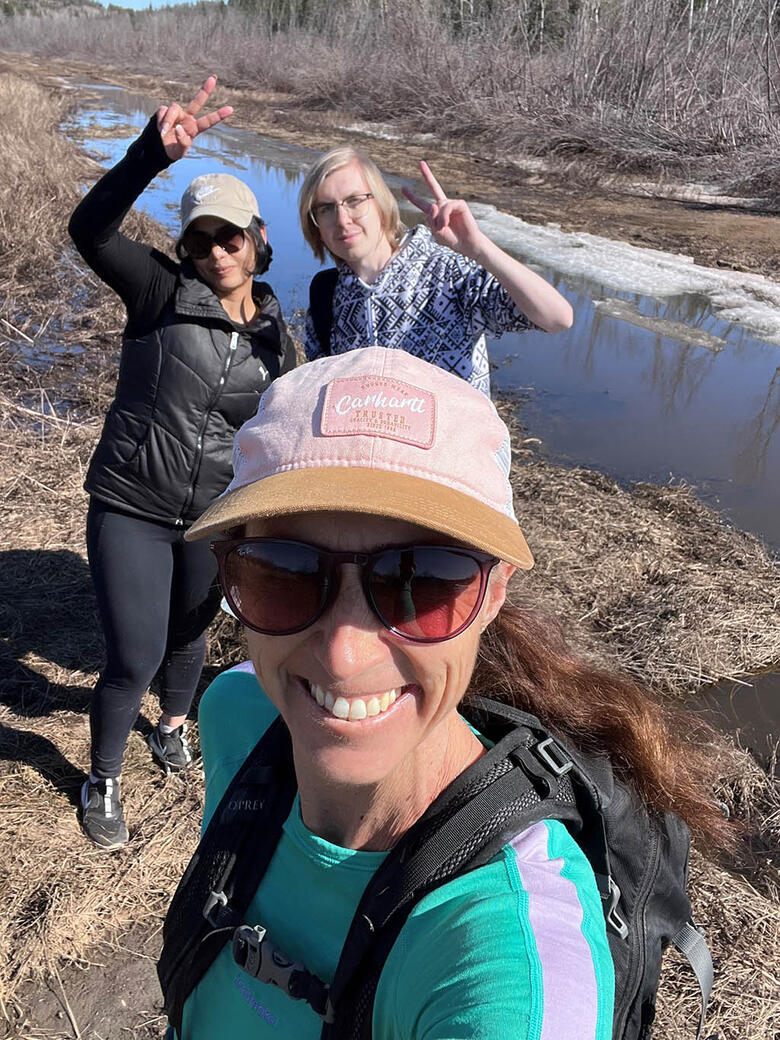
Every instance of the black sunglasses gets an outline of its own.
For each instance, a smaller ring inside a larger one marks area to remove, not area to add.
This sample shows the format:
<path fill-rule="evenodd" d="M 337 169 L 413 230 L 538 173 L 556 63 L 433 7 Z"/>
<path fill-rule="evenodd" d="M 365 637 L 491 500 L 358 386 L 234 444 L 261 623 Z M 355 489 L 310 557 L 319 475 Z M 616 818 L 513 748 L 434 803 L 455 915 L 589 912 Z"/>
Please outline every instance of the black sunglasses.
<path fill-rule="evenodd" d="M 339 587 L 339 568 L 346 563 L 360 566 L 363 591 L 371 610 L 386 629 L 415 643 L 435 643 L 451 639 L 465 630 L 478 614 L 484 600 L 490 572 L 500 559 L 487 553 L 466 548 L 437 545 L 413 545 L 383 548 L 369 553 L 328 551 L 306 543 L 261 537 L 218 540 L 210 545 L 217 558 L 222 589 L 231 610 L 246 627 L 265 635 L 287 635 L 300 632 L 316 622 L 333 602 Z"/>
<path fill-rule="evenodd" d="M 230 224 L 225 224 L 217 229 L 213 234 L 200 230 L 187 230 L 182 237 L 181 242 L 182 247 L 191 258 L 201 260 L 207 258 L 215 245 L 219 247 L 228 253 L 233 254 L 241 249 L 245 241 L 245 231 Z"/>

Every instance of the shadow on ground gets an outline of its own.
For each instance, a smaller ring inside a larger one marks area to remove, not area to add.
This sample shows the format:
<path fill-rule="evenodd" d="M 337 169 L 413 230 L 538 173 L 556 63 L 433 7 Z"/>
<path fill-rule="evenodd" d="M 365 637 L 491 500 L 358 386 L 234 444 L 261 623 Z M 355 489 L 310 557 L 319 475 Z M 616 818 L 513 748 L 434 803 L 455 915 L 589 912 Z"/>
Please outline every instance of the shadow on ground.
<path fill-rule="evenodd" d="M 97 671 L 102 661 L 103 643 L 95 612 L 94 599 L 88 566 L 82 556 L 70 550 L 42 550 L 16 549 L 0 553 L 0 700 L 18 716 L 41 717 L 58 710 L 86 711 L 92 688 L 83 684 L 83 674 Z"/>

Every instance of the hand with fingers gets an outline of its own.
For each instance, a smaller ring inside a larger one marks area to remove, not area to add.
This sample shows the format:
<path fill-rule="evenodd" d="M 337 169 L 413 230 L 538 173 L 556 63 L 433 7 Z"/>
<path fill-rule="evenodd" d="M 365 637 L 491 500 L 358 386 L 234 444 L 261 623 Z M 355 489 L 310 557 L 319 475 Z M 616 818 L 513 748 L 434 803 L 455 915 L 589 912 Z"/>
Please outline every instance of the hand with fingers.
<path fill-rule="evenodd" d="M 406 187 L 402 189 L 404 196 L 425 215 L 427 224 L 438 243 L 475 260 L 480 254 L 485 237 L 480 230 L 465 200 L 452 200 L 447 198 L 443 189 L 432 173 L 427 163 L 420 160 L 420 171 L 433 197 L 431 202 L 422 199 Z"/>
<path fill-rule="evenodd" d="M 223 106 L 212 112 L 202 116 L 198 115 L 216 86 L 217 77 L 212 75 L 207 78 L 192 100 L 184 107 L 176 103 L 160 107 L 157 112 L 157 124 L 166 153 L 172 161 L 178 160 L 186 155 L 195 137 L 229 117 L 233 111 L 232 106 Z"/>

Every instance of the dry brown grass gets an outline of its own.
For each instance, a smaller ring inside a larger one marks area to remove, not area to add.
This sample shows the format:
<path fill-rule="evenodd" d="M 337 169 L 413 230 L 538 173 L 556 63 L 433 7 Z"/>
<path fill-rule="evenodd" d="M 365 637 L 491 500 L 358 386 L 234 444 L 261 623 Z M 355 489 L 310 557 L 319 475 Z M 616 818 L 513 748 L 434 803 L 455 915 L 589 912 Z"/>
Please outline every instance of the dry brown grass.
<path fill-rule="evenodd" d="M 154 708 L 148 693 L 128 748 L 123 792 L 131 834 L 130 846 L 109 857 L 86 844 L 78 829 L 75 807 L 88 756 L 87 706 L 102 652 L 85 558 L 83 524 L 87 499 L 80 485 L 110 391 L 120 315 L 108 292 L 87 275 L 64 240 L 64 217 L 75 201 L 82 160 L 55 132 L 62 110 L 55 98 L 35 89 L 26 96 L 45 117 L 28 137 L 26 163 L 18 163 L 10 197 L 22 205 L 49 197 L 50 155 L 57 155 L 57 176 L 73 190 L 58 202 L 62 224 L 51 218 L 34 274 L 15 260 L 0 282 L 0 301 L 25 300 L 16 320 L 34 332 L 44 308 L 55 305 L 63 321 L 78 323 L 87 354 L 71 374 L 79 407 L 56 416 L 48 405 L 59 385 L 60 372 L 19 368 L 12 351 L 19 343 L 7 335 L 0 367 L 19 387 L 0 394 L 0 501 L 6 521 L 6 543 L 0 556 L 0 615 L 2 623 L 0 698 L 0 821 L 5 841 L 0 873 L 5 909 L 0 921 L 0 1023 L 5 1012 L 10 1036 L 39 1036 L 15 1003 L 26 978 L 49 978 L 75 964 L 88 968 L 97 942 L 115 942 L 133 925 L 153 933 L 197 838 L 202 792 L 200 772 L 165 779 L 152 766 L 143 742 Z M 591 651 L 647 675 L 667 691 L 690 689 L 704 676 L 745 674 L 779 659 L 775 565 L 757 541 L 730 528 L 683 489 L 620 488 L 597 474 L 567 470 L 525 457 L 517 428 L 516 505 L 539 561 L 530 584 L 566 616 L 572 632 Z M 728 1040 L 768 1040 L 780 1027 L 778 1017 L 780 918 L 776 859 L 780 804 L 775 779 L 746 756 L 733 758 L 722 792 L 741 818 L 752 818 L 757 830 L 751 867 L 740 875 L 696 857 L 693 896 L 698 919 L 707 924 L 719 969 L 711 1027 Z M 661 1015 L 663 1037 L 675 1040 L 691 1035 L 693 996 L 672 964 Z M 234 625 L 225 618 L 212 634 L 207 675 L 243 654 Z M 7 121 L 13 114 L 7 91 L 19 98 L 20 83 L 0 77 L 0 96 Z M 48 279 L 47 258 L 73 273 L 67 287 Z"/>
<path fill-rule="evenodd" d="M 552 466 L 535 459 L 516 465 L 513 474 L 517 514 L 536 556 L 536 567 L 522 583 L 550 603 L 554 613 L 566 619 L 575 638 L 593 653 L 604 653 L 646 683 L 667 694 L 682 698 L 706 683 L 753 674 L 774 668 L 780 661 L 780 569 L 758 538 L 735 529 L 697 499 L 691 488 L 637 484 L 627 489 L 598 472 Z"/>

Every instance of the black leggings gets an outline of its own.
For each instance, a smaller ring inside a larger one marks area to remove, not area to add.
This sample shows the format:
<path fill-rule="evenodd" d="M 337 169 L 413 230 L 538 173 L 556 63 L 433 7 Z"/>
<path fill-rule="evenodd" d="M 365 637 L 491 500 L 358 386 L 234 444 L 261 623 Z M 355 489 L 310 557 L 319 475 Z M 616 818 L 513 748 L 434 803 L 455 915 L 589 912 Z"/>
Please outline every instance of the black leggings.
<path fill-rule="evenodd" d="M 94 692 L 90 712 L 92 774 L 98 777 L 118 777 L 127 740 L 139 713 L 142 696 L 157 674 L 162 711 L 172 716 L 186 715 L 190 708 L 205 659 L 205 630 L 219 609 L 220 596 L 216 581 L 216 562 L 206 542 L 185 543 L 181 528 L 132 516 L 91 499 L 87 519 L 87 546 L 89 563 L 106 644 L 106 663 Z"/>

